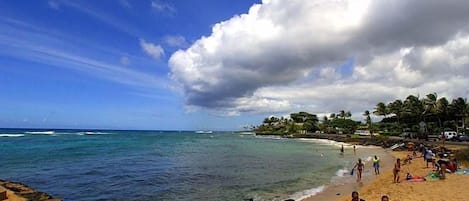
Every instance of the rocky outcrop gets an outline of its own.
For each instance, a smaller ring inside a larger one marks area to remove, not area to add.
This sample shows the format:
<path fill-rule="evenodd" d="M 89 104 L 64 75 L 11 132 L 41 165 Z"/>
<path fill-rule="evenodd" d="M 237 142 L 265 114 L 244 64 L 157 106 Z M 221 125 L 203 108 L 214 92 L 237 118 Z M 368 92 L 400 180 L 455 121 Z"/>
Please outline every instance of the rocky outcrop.
<path fill-rule="evenodd" d="M 0 180 L 0 186 L 1 186 L 13 192 L 20 197 L 22 197 L 28 200 L 29 201 L 61 201 L 61 199 L 54 198 L 46 193 L 37 191 L 23 184 L 15 182 L 12 182 L 4 180 Z"/>

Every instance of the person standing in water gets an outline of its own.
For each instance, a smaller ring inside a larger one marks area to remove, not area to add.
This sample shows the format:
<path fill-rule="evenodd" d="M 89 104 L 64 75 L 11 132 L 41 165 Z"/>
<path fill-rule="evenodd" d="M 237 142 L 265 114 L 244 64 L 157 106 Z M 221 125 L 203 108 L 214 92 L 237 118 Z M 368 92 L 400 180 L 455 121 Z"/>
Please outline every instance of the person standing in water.
<path fill-rule="evenodd" d="M 341 145 L 341 151 L 340 149 L 342 155 L 344 152 L 344 147 L 345 146 Z"/>
<path fill-rule="evenodd" d="M 374 166 L 375 175 L 379 175 L 380 174 L 379 170 L 380 164 L 379 165 L 380 159 L 380 158 L 375 155 L 373 159 L 373 168 Z"/>
<path fill-rule="evenodd" d="M 363 164 L 361 159 L 359 158 L 357 163 L 355 164 L 354 169 L 357 168 L 358 172 L 357 173 L 357 182 L 360 182 L 362 177 L 362 172 L 364 169 L 364 164 Z"/>

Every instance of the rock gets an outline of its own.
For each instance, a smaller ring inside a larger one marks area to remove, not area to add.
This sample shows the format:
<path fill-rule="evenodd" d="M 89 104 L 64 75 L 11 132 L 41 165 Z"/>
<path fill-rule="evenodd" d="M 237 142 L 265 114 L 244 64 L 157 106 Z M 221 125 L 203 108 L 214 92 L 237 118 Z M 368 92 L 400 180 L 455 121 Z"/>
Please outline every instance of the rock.
<path fill-rule="evenodd" d="M 37 191 L 25 185 L 20 183 L 7 181 L 3 180 L 0 180 L 0 187 L 3 187 L 9 190 L 14 192 L 17 195 L 27 199 L 29 201 L 61 201 L 61 199 L 54 198 L 46 193 Z M 6 195 L 6 190 L 5 193 Z"/>
<path fill-rule="evenodd" d="M 8 199 L 7 194 L 7 193 L 6 189 L 0 186 L 0 200 L 4 200 Z"/>

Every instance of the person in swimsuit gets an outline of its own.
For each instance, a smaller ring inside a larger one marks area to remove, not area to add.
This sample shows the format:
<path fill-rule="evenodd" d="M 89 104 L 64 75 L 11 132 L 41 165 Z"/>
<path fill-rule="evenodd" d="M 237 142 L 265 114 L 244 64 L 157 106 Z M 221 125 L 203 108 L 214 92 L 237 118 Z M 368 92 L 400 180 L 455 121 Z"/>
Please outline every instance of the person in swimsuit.
<path fill-rule="evenodd" d="M 401 165 L 400 160 L 399 158 L 398 158 L 394 166 L 393 172 L 394 178 L 393 183 L 399 183 L 399 178 L 400 180 L 399 175 Z"/>
<path fill-rule="evenodd" d="M 379 166 L 380 158 L 375 155 L 373 159 L 373 165 L 375 173 L 375 175 L 379 175 L 380 174 L 379 170 Z"/>
<path fill-rule="evenodd" d="M 355 164 L 354 169 L 357 168 L 358 172 L 357 173 L 357 182 L 360 182 L 361 181 L 362 173 L 362 172 L 364 168 L 364 164 L 363 164 L 361 159 L 359 158 L 357 163 Z"/>

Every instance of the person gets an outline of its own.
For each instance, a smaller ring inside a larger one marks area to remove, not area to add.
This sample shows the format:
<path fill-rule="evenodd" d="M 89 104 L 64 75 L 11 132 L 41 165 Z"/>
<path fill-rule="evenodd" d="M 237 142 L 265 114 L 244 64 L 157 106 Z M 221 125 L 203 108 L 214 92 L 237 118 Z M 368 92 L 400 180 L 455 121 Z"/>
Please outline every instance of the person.
<path fill-rule="evenodd" d="M 344 147 L 345 146 L 341 145 L 341 152 L 343 155 L 344 151 Z"/>
<path fill-rule="evenodd" d="M 375 173 L 375 175 L 379 175 L 380 174 L 379 170 L 380 164 L 379 166 L 380 158 L 375 155 L 373 159 L 373 165 Z"/>
<path fill-rule="evenodd" d="M 400 158 L 399 157 L 396 161 L 395 165 L 394 166 L 393 172 L 394 178 L 393 183 L 399 183 L 399 174 L 401 166 L 400 162 Z"/>
<path fill-rule="evenodd" d="M 353 191 L 352 194 L 352 201 L 366 201 L 364 199 L 360 199 L 359 196 L 358 192 L 357 191 Z"/>
<path fill-rule="evenodd" d="M 389 201 L 389 197 L 387 195 L 383 195 L 381 198 L 381 201 Z"/>
<path fill-rule="evenodd" d="M 432 164 L 432 168 L 436 167 L 435 166 L 434 159 L 433 160 L 434 155 L 432 151 L 431 150 L 427 150 L 426 154 L 425 155 L 426 166 L 428 169 L 428 163 L 431 163 Z"/>
<path fill-rule="evenodd" d="M 362 173 L 363 169 L 364 171 L 364 164 L 363 164 L 361 159 L 359 158 L 357 163 L 355 164 L 354 169 L 357 168 L 358 172 L 357 173 L 357 182 L 360 182 L 361 181 Z"/>
<path fill-rule="evenodd" d="M 354 154 L 356 154 L 356 147 L 357 146 L 353 145 Z"/>

